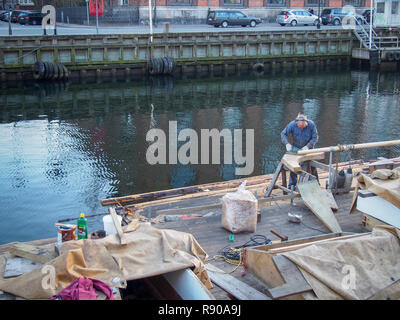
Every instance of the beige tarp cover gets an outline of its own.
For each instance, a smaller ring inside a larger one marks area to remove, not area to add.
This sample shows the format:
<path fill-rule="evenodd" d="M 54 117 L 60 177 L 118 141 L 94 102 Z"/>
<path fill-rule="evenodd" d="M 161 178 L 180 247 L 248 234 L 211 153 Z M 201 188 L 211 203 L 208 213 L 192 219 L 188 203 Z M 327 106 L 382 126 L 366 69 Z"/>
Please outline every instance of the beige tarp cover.
<path fill-rule="evenodd" d="M 400 278 L 400 242 L 398 230 L 392 227 L 376 227 L 371 233 L 364 236 L 315 244 L 304 248 L 282 254 L 288 258 L 297 265 L 312 288 L 318 299 L 326 300 L 337 299 L 367 299 Z"/>
<path fill-rule="evenodd" d="M 384 199 L 388 201 L 400 209 L 400 178 L 383 180 L 381 179 L 372 179 L 369 175 L 362 174 L 357 179 L 358 183 L 357 187 L 368 190 Z M 355 197 L 357 194 L 355 191 Z"/>
<path fill-rule="evenodd" d="M 208 289 L 212 287 L 212 285 L 204 265 L 208 256 L 191 234 L 173 230 L 157 229 L 148 224 L 142 223 L 135 232 L 125 233 L 127 244 L 122 246 L 117 235 L 111 235 L 101 239 L 80 240 L 63 243 L 60 249 L 60 256 L 45 264 L 54 266 L 56 273 L 56 289 L 47 288 L 45 276 L 49 273 L 42 273 L 43 267 L 15 278 L 9 279 L 0 279 L 0 290 L 28 299 L 47 299 L 69 285 L 73 281 L 81 276 L 89 277 L 103 281 L 111 287 L 122 287 L 126 286 L 125 280 L 131 280 L 149 277 L 187 268 L 194 268 L 194 272 Z"/>

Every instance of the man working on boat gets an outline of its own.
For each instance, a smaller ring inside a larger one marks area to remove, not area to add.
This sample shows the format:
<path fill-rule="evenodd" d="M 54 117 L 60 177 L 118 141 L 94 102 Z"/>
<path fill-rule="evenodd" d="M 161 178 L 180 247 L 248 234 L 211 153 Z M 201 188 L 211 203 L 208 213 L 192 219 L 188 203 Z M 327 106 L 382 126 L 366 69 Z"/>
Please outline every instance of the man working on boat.
<path fill-rule="evenodd" d="M 305 150 L 312 149 L 318 140 L 318 132 L 316 127 L 313 121 L 308 119 L 306 115 L 299 113 L 295 120 L 291 121 L 285 128 L 281 133 L 281 141 L 285 144 L 287 152 L 297 152 L 297 150 Z M 294 187 L 297 183 L 297 174 L 293 172 L 290 172 L 289 187 L 290 189 L 293 184 Z M 316 168 L 311 167 L 311 174 L 315 176 L 318 181 L 318 176 Z M 291 135 L 292 145 L 288 139 Z M 303 169 L 305 171 L 305 165 Z"/>

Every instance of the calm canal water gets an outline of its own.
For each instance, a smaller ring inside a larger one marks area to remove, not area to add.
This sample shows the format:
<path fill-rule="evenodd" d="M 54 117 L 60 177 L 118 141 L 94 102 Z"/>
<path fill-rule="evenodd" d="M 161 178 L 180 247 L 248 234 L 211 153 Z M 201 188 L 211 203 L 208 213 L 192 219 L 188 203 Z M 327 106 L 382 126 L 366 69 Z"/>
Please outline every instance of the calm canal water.
<path fill-rule="evenodd" d="M 235 165 L 149 165 L 146 160 L 146 151 L 149 145 L 146 141 L 146 134 L 150 128 L 162 128 L 167 134 L 169 121 L 177 121 L 178 129 L 191 128 L 200 134 L 200 129 L 255 129 L 253 176 L 273 172 L 285 149 L 280 140 L 280 133 L 284 126 L 300 112 L 307 114 L 317 125 L 320 137 L 317 146 L 399 139 L 400 107 L 400 76 L 398 72 L 372 73 L 365 71 L 326 71 L 299 73 L 288 72 L 269 75 L 236 75 L 208 77 L 162 78 L 95 83 L 38 83 L 0 89 L 0 244 L 16 241 L 25 241 L 56 236 L 55 222 L 61 219 L 78 217 L 81 212 L 88 214 L 107 212 L 100 202 L 103 198 L 239 178 L 235 173 Z M 382 156 L 392 157 L 400 155 L 395 148 L 342 154 L 342 160 Z M 102 228 L 101 217 L 89 219 L 89 232 Z"/>

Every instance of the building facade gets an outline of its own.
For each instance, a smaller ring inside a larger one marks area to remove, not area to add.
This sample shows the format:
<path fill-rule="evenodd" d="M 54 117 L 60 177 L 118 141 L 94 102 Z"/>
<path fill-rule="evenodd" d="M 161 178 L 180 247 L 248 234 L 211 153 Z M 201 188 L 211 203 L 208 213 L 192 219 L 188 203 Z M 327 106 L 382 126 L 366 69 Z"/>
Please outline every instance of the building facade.
<path fill-rule="evenodd" d="M 318 0 L 156 0 L 156 6 L 179 6 L 218 7 L 233 8 L 268 7 L 272 8 L 281 7 L 318 7 Z M 370 0 L 320 0 L 320 7 L 340 7 L 350 5 L 356 7 L 366 7 L 370 5 Z M 139 6 L 148 6 L 148 0 L 115 0 L 111 1 L 104 1 L 112 6 Z"/>

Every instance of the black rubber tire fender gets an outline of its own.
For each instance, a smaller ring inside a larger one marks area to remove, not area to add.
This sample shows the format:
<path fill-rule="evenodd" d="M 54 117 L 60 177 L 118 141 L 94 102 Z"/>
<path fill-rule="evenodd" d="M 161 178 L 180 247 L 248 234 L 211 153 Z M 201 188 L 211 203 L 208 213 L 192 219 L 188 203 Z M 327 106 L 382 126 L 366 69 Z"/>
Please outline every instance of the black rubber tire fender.
<path fill-rule="evenodd" d="M 163 59 L 162 57 L 164 69 L 164 74 L 168 74 L 170 73 L 169 62 L 169 61 L 167 57 L 164 57 Z"/>
<path fill-rule="evenodd" d="M 39 61 L 32 65 L 33 78 L 36 80 L 42 79 L 44 75 L 45 69 L 44 63 Z"/>
<path fill-rule="evenodd" d="M 49 64 L 48 62 L 44 62 L 45 71 L 42 79 L 48 79 L 49 75 L 49 71 L 50 69 Z"/>
<path fill-rule="evenodd" d="M 263 63 L 259 62 L 254 64 L 253 65 L 253 72 L 258 75 L 263 75 L 264 73 L 265 67 Z"/>
<path fill-rule="evenodd" d="M 152 72 L 153 70 L 152 74 L 154 75 L 159 74 L 160 66 L 159 68 L 159 63 L 157 58 L 153 58 L 151 61 L 152 67 Z"/>
<path fill-rule="evenodd" d="M 153 75 L 154 73 L 154 64 L 153 59 L 151 59 L 148 64 L 148 71 L 150 75 Z"/>
<path fill-rule="evenodd" d="M 163 58 L 158 58 L 160 67 L 160 74 L 164 74 L 164 65 Z"/>
<path fill-rule="evenodd" d="M 63 71 L 64 79 L 68 79 L 69 75 L 69 72 L 66 66 L 62 64 L 61 67 L 62 65 Z"/>
<path fill-rule="evenodd" d="M 54 64 L 51 62 L 48 63 L 49 67 L 49 72 L 48 79 L 51 80 L 53 79 L 55 71 L 54 68 Z"/>
<path fill-rule="evenodd" d="M 54 62 L 52 63 L 54 70 L 54 76 L 52 78 L 53 80 L 57 80 L 60 79 L 60 73 L 58 65 L 56 62 Z"/>
<path fill-rule="evenodd" d="M 57 66 L 59 70 L 59 78 L 60 80 L 65 78 L 64 73 L 64 69 L 62 64 L 58 63 L 57 62 Z"/>

